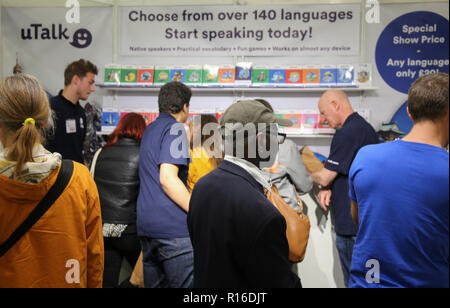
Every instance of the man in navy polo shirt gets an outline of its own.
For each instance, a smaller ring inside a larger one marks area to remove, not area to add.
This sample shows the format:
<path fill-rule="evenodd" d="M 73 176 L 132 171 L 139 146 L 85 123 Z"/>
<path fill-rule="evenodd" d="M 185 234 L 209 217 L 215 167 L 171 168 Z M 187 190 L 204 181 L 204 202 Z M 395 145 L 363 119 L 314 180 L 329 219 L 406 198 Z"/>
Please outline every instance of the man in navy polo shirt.
<path fill-rule="evenodd" d="M 353 109 L 346 94 L 341 91 L 333 89 L 324 93 L 320 99 L 318 106 L 321 114 L 329 125 L 337 130 L 333 138 L 329 156 L 323 169 L 312 174 L 313 181 L 321 186 L 322 189 L 319 194 L 319 199 L 322 206 L 326 211 L 331 202 L 334 208 L 333 214 L 335 223 L 336 245 L 339 255 L 344 277 L 345 286 L 348 286 L 350 268 L 354 243 L 357 232 L 357 226 L 353 221 L 351 215 L 351 203 L 348 193 L 349 189 L 348 180 L 348 176 L 351 165 L 359 149 L 366 145 L 378 143 L 378 138 L 375 131 L 372 126 L 357 113 Z"/>
<path fill-rule="evenodd" d="M 192 287 L 193 279 L 193 252 L 186 221 L 189 208 L 190 195 L 187 188 L 188 168 L 190 161 L 189 143 L 183 124 L 188 119 L 191 90 L 181 82 L 170 82 L 160 89 L 158 100 L 160 114 L 158 118 L 147 127 L 143 135 L 140 148 L 139 174 L 140 178 L 140 189 L 137 205 L 137 226 L 142 245 L 144 270 L 144 284 L 146 288 L 165 287 L 175 288 Z"/>
<path fill-rule="evenodd" d="M 64 73 L 64 89 L 60 91 L 58 95 L 50 99 L 51 107 L 54 113 L 55 118 L 54 122 L 55 126 L 53 135 L 47 136 L 47 143 L 46 148 L 51 152 L 57 152 L 61 154 L 64 159 L 69 159 L 84 164 L 83 154 L 82 153 L 84 140 L 86 133 L 86 116 L 83 107 L 80 105 L 79 100 L 87 100 L 90 94 L 95 91 L 95 77 L 98 73 L 97 67 L 87 60 L 81 59 L 68 65 Z"/>

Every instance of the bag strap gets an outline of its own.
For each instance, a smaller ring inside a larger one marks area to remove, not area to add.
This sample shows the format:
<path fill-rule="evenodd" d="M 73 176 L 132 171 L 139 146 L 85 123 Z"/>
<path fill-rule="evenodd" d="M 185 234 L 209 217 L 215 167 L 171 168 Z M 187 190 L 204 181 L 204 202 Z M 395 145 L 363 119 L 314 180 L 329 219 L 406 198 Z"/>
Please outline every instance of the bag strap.
<path fill-rule="evenodd" d="M 90 172 L 93 178 L 94 178 L 95 174 L 96 163 L 99 155 L 102 150 L 102 148 L 99 148 L 95 154 L 92 161 L 91 165 Z"/>
<path fill-rule="evenodd" d="M 30 230 L 33 226 L 48 210 L 52 206 L 62 193 L 66 187 L 70 180 L 72 176 L 74 167 L 73 161 L 69 160 L 63 160 L 61 166 L 59 173 L 55 182 L 45 196 L 26 219 L 12 234 L 5 242 L 0 245 L 0 258 L 16 243 L 20 240 L 23 235 Z"/>

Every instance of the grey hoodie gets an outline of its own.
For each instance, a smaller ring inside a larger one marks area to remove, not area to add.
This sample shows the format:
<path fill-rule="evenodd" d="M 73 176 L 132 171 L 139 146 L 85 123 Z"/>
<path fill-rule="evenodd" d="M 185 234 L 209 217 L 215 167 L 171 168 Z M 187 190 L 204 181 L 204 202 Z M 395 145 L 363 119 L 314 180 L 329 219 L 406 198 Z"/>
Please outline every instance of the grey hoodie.
<path fill-rule="evenodd" d="M 313 188 L 313 182 L 310 176 L 307 172 L 296 144 L 292 140 L 286 139 L 279 147 L 279 151 L 277 159 L 271 169 L 263 169 L 263 175 L 268 181 L 276 185 L 281 196 L 290 206 L 296 210 L 300 208 L 297 201 L 296 191 L 299 195 L 307 193 Z"/>

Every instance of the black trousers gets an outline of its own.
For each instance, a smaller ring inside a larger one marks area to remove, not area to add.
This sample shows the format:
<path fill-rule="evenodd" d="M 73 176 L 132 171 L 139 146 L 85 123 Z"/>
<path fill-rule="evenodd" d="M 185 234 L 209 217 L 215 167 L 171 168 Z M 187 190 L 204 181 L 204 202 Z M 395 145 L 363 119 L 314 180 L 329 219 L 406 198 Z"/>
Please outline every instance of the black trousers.
<path fill-rule="evenodd" d="M 140 241 L 137 234 L 124 234 L 119 238 L 104 238 L 105 258 L 103 281 L 103 288 L 115 288 L 119 287 L 119 279 L 120 271 L 122 266 L 123 258 L 125 258 L 133 269 L 141 251 Z"/>

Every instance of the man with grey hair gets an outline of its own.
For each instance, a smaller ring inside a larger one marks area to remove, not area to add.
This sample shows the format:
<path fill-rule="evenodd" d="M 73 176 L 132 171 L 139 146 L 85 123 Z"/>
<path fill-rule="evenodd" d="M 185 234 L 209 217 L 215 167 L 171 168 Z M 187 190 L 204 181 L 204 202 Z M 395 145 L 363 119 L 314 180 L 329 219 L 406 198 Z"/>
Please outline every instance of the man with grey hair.
<path fill-rule="evenodd" d="M 278 139 L 277 124 L 292 126 L 292 121 L 278 118 L 266 107 L 256 101 L 239 101 L 228 108 L 222 117 L 221 124 L 225 142 L 225 158 L 219 167 L 199 180 L 193 190 L 189 206 L 188 226 L 194 250 L 194 287 L 223 288 L 282 287 L 300 287 L 301 283 L 297 275 L 291 272 L 291 265 L 288 258 L 289 250 L 286 234 L 286 223 L 283 217 L 264 195 L 264 189 L 271 189 L 261 172 L 261 167 L 272 164 L 278 150 Z"/>

